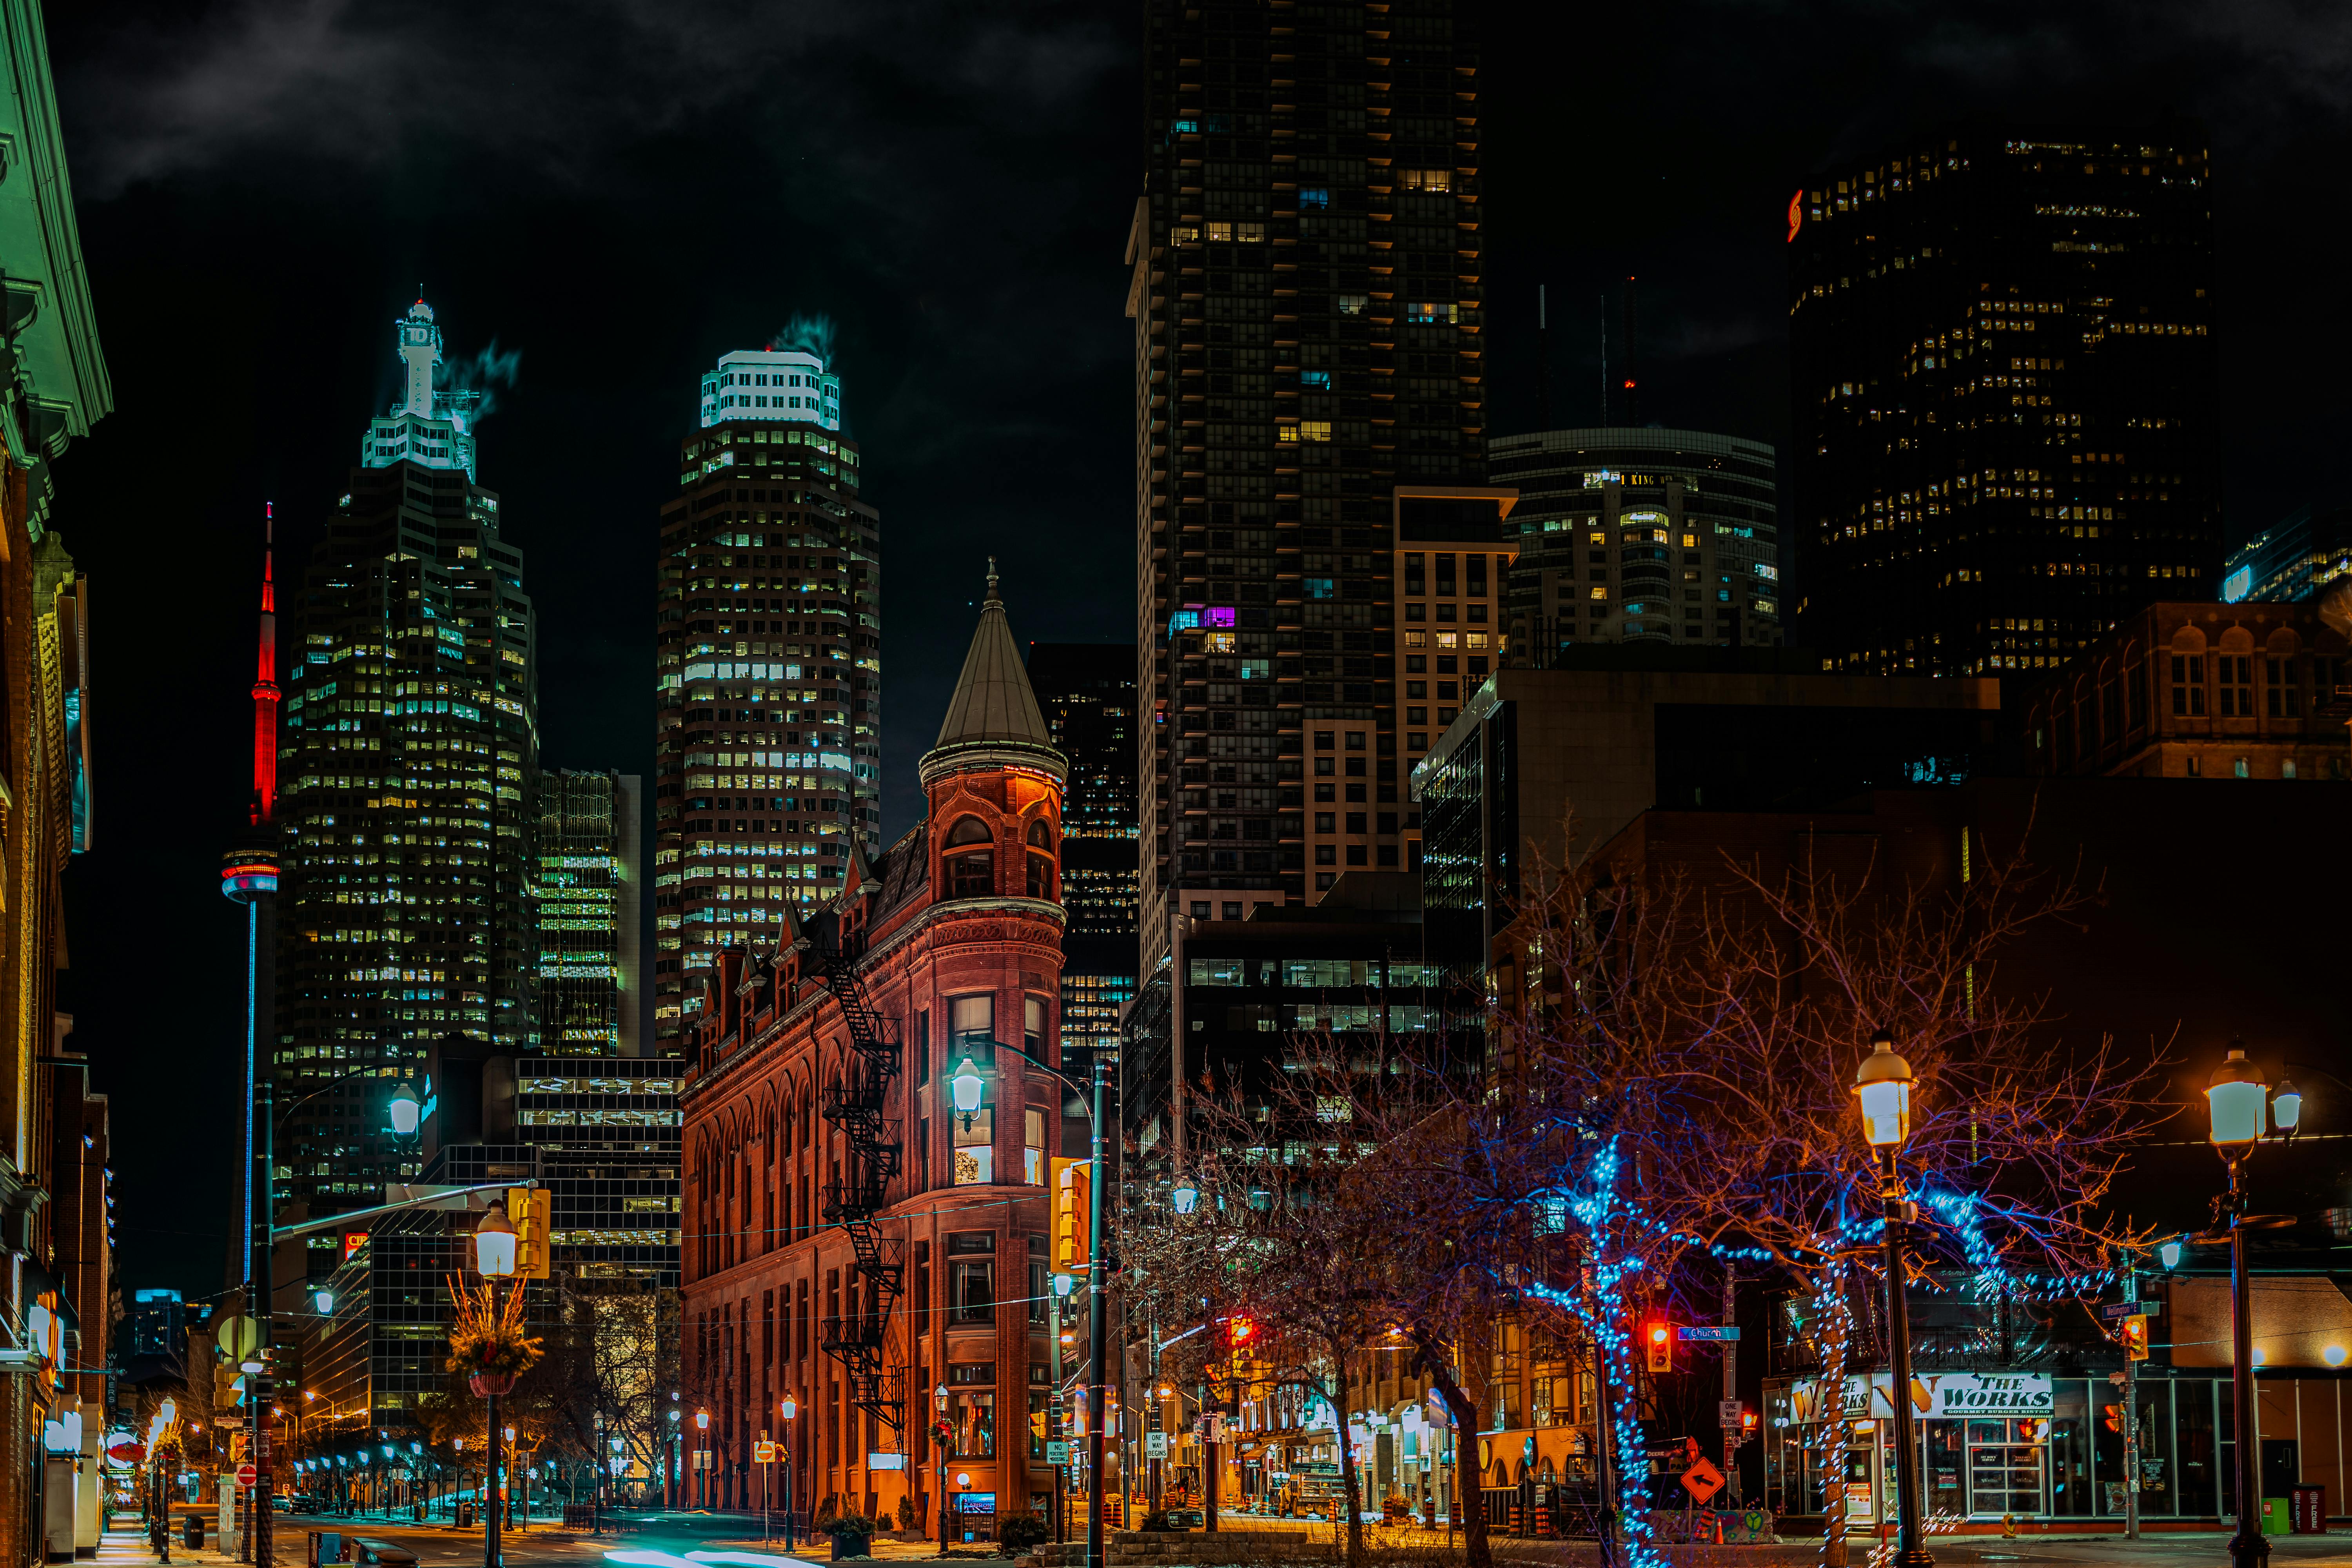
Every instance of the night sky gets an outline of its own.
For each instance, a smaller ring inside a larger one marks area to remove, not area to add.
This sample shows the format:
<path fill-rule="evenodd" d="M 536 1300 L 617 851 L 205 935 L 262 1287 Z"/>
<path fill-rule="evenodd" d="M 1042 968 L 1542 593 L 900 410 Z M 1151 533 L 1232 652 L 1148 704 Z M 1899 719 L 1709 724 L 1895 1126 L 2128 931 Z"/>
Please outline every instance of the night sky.
<path fill-rule="evenodd" d="M 810 312 L 834 321 L 846 422 L 884 523 L 885 837 L 915 819 L 914 761 L 932 738 L 968 636 L 986 552 L 999 554 L 1019 636 L 1122 642 L 1132 637 L 1132 441 L 1123 246 L 1140 170 L 1139 11 L 1126 4 L 625 0 L 525 5 L 184 2 L 52 7 L 50 40 L 87 262 L 118 409 L 58 465 L 56 524 L 93 584 L 96 846 L 68 873 L 69 1006 L 112 1106 L 123 1282 L 216 1293 L 226 1247 L 243 1026 L 243 919 L 215 890 L 219 852 L 243 818 L 259 515 L 277 503 L 282 581 L 298 578 L 366 425 L 395 395 L 390 324 L 423 285 L 457 359 L 496 347 L 520 358 L 479 435 L 480 480 L 497 491 L 539 611 L 543 763 L 651 772 L 654 539 L 704 368 Z M 1537 421 L 1536 286 L 1549 286 L 1555 422 L 1596 417 L 1598 295 L 1638 276 L 1641 418 L 1781 443 L 1787 432 L 1783 209 L 1809 172 L 1969 112 L 2053 124 L 2197 116 L 2215 151 L 2226 522 L 2234 538 L 2343 483 L 2345 172 L 2352 167 L 2352 9 L 2281 0 L 1897 4 L 1747 0 L 1631 6 L 1465 5 L 1480 18 L 1492 432 Z"/>

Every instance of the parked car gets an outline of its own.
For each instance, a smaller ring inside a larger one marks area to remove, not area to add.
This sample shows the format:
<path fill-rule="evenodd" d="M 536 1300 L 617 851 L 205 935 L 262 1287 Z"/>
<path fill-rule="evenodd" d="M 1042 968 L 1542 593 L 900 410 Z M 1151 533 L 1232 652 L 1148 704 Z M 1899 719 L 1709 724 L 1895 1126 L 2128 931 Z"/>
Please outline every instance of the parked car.
<path fill-rule="evenodd" d="M 392 1542 L 373 1538 L 357 1538 L 352 1541 L 351 1561 L 362 1565 L 373 1565 L 377 1568 L 415 1568 L 418 1560 L 415 1554 L 405 1548 Z"/>

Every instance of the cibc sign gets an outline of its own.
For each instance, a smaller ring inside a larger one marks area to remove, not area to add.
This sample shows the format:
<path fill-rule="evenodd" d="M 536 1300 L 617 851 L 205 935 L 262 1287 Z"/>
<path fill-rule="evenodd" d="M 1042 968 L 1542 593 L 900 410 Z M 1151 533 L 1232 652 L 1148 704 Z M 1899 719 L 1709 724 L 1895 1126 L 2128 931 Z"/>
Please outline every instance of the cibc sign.
<path fill-rule="evenodd" d="M 2051 1419 L 2055 1414 L 2051 1375 L 2041 1373 L 1944 1373 L 1914 1374 L 1908 1393 L 1914 1414 L 1922 1417 L 1961 1418 L 1975 1416 Z M 1890 1373 L 1848 1376 L 1844 1392 L 1843 1415 L 1849 1419 L 1891 1419 L 1893 1386 Z"/>

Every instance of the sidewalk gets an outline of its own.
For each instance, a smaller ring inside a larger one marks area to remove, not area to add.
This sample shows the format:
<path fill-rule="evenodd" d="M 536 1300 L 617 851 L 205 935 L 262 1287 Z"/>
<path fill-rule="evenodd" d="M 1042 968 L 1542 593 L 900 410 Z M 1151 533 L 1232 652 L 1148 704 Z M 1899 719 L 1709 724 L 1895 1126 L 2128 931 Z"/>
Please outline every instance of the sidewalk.
<path fill-rule="evenodd" d="M 158 1561 L 148 1535 L 136 1514 L 119 1517 L 113 1528 L 103 1535 L 97 1550 L 97 1563 L 128 1568 L 134 1564 L 155 1564 Z M 172 1564 L 234 1564 L 236 1560 L 219 1552 L 214 1531 L 207 1530 L 207 1547 L 191 1551 L 183 1544 L 184 1538 L 176 1532 L 171 1550 Z M 181 1527 L 184 1514 L 175 1513 L 173 1517 L 174 1527 Z"/>

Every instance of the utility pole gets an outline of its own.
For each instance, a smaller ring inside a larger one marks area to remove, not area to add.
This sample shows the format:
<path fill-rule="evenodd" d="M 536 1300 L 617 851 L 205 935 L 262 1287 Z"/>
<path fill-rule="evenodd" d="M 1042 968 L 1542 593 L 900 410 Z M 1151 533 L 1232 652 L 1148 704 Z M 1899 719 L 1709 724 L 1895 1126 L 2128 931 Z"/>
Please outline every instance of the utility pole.
<path fill-rule="evenodd" d="M 1723 1437 L 1724 1474 L 1730 1482 L 1735 1501 L 1740 1497 L 1740 1489 L 1738 1482 L 1737 1456 L 1741 1436 L 1738 1415 L 1738 1341 L 1727 1338 L 1722 1346 L 1722 1404 L 1719 1414 Z M 1736 1331 L 1736 1272 L 1727 1267 L 1724 1277 L 1720 1321 L 1725 1328 Z"/>
<path fill-rule="evenodd" d="M 1085 1568 L 1104 1568 L 1106 1382 L 1106 1301 L 1108 1279 L 1108 1240 L 1104 1227 L 1105 1176 L 1108 1169 L 1104 1129 L 1107 1108 L 1107 1060 L 1098 1049 L 1092 1059 L 1092 1084 L 1089 1286 L 1088 1409 L 1089 1514 Z M 1172 978 L 1180 988 L 1184 979 L 1181 973 Z"/>
<path fill-rule="evenodd" d="M 2137 1362 L 2130 1353 L 2127 1344 L 2124 1373 L 2122 1432 L 2125 1445 L 2124 1482 L 2126 1489 L 2126 1539 L 2137 1540 L 2140 1535 L 2139 1500 L 2139 1453 L 2137 1436 Z M 2123 1250 L 2123 1293 L 2126 1303 L 2138 1302 L 2136 1258 L 2128 1247 Z"/>

